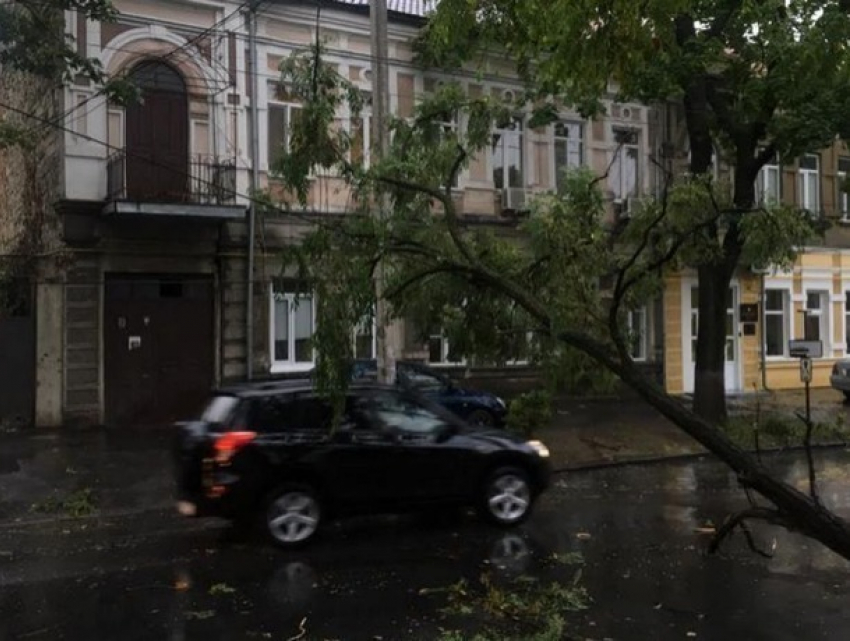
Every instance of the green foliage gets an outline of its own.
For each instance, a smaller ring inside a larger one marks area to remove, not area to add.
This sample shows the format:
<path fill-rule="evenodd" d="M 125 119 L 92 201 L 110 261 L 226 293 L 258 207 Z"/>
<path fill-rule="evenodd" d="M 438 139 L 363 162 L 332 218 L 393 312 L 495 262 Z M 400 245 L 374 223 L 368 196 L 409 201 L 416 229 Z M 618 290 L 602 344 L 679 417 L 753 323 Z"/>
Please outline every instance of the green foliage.
<path fill-rule="evenodd" d="M 74 10 L 90 20 L 103 23 L 114 22 L 118 14 L 110 0 L 25 0 L 0 4 L 0 66 L 9 82 L 26 82 L 26 79 L 16 78 L 16 74 L 27 75 L 53 83 L 57 87 L 82 78 L 102 86 L 101 92 L 112 101 L 122 105 L 138 98 L 136 87 L 124 79 L 109 79 L 99 60 L 80 54 L 74 38 L 65 32 L 65 11 Z M 15 145 L 31 146 L 35 137 L 32 126 L 22 126 L 10 121 L 2 121 L 0 125 L 0 148 Z"/>
<path fill-rule="evenodd" d="M 93 496 L 93 492 L 91 488 L 81 488 L 70 493 L 64 497 L 51 496 L 42 501 L 32 504 L 30 508 L 31 512 L 46 514 L 55 514 L 61 512 L 70 517 L 75 518 L 80 518 L 92 515 L 97 512 L 97 506 Z"/>
<path fill-rule="evenodd" d="M 510 401 L 508 414 L 506 421 L 508 429 L 522 436 L 530 437 L 542 427 L 548 426 L 553 415 L 552 400 L 551 394 L 545 390 L 534 390 L 520 395 Z"/>
<path fill-rule="evenodd" d="M 763 448 L 776 448 L 799 447 L 803 445 L 806 431 L 805 423 L 798 417 L 786 414 L 770 413 L 759 417 L 758 422 L 754 417 L 738 416 L 729 418 L 723 427 L 724 432 L 736 443 L 742 447 L 749 449 L 755 448 L 756 431 L 758 434 L 759 446 Z M 850 441 L 850 433 L 842 419 L 834 422 L 816 423 L 812 433 L 812 444 L 823 444 Z"/>
<path fill-rule="evenodd" d="M 463 579 L 443 590 L 427 590 L 425 594 L 443 593 L 447 595 L 446 613 L 450 615 L 485 619 L 488 623 L 485 628 L 473 637 L 465 637 L 458 631 L 445 631 L 440 638 L 445 641 L 456 639 L 470 639 L 474 641 L 484 641 L 499 639 L 513 639 L 517 641 L 554 641 L 564 638 L 565 626 L 564 616 L 568 613 L 588 609 L 590 601 L 587 591 L 580 585 L 581 575 L 579 570 L 570 584 L 563 584 L 556 582 L 545 583 L 531 577 L 523 576 L 504 584 L 497 583 L 486 573 L 482 574 L 477 582 L 472 584 Z"/>
<path fill-rule="evenodd" d="M 716 207 L 695 223 L 690 212 L 695 202 L 714 203 L 698 180 L 671 189 L 663 202 L 647 204 L 625 227 L 611 228 L 605 220 L 605 205 L 597 177 L 585 168 L 566 173 L 559 193 L 544 194 L 532 202 L 530 215 L 514 226 L 469 225 L 455 209 L 451 188 L 454 174 L 470 157 L 489 148 L 492 129 L 511 115 L 513 107 L 488 96 L 469 96 L 456 84 L 448 84 L 420 101 L 411 120 L 392 119 L 392 145 L 386 157 L 366 168 L 351 161 L 349 139 L 335 128 L 335 115 L 346 102 L 356 111 L 361 95 L 324 60 L 320 46 L 284 61 L 282 84 L 302 102 L 304 115 L 293 125 L 293 144 L 277 165 L 276 177 L 304 203 L 315 165 L 335 170 L 352 191 L 353 212 L 341 220 L 319 221 L 298 245 L 286 249 L 284 277 L 297 277 L 301 286 L 317 295 L 317 328 L 313 342 L 318 354 L 317 374 L 320 388 L 338 398 L 347 381 L 353 327 L 372 316 L 378 294 L 388 300 L 391 315 L 415 320 L 422 341 L 436 329 L 442 329 L 452 347 L 452 357 L 483 364 L 501 364 L 520 357 L 544 369 L 554 389 L 564 387 L 574 392 L 610 391 L 617 378 L 583 349 L 562 341 L 565 333 L 578 331 L 627 363 L 630 337 L 625 330 L 626 313 L 659 295 L 665 269 L 685 247 L 696 244 L 700 226 L 719 217 Z M 379 197 L 387 197 L 391 207 L 380 217 L 372 210 Z M 444 128 L 454 114 L 463 114 L 463 130 Z M 375 292 L 375 277 L 379 264 L 384 276 L 382 292 Z"/>

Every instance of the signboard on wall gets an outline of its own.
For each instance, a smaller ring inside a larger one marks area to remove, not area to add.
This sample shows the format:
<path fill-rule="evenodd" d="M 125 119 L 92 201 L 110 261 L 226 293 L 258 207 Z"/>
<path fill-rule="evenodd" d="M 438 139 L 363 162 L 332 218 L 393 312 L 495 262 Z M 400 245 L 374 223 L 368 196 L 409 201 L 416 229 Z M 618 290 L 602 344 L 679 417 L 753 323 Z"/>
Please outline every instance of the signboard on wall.
<path fill-rule="evenodd" d="M 823 354 L 822 345 L 822 341 L 804 340 L 789 340 L 789 353 L 791 357 L 802 358 L 821 358 Z"/>
<path fill-rule="evenodd" d="M 759 307 L 757 303 L 748 303 L 739 305 L 739 320 L 743 323 L 757 323 L 759 319 Z"/>

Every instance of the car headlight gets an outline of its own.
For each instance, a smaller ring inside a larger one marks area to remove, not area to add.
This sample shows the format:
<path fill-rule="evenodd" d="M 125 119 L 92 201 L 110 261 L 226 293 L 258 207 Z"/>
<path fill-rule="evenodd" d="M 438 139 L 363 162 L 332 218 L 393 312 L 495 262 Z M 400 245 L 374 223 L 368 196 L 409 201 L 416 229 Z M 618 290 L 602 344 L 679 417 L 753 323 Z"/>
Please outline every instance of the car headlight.
<path fill-rule="evenodd" d="M 550 454 L 548 447 L 538 440 L 529 440 L 526 444 L 536 452 L 540 457 L 544 458 L 548 458 Z"/>
<path fill-rule="evenodd" d="M 496 397 L 495 400 L 496 404 L 503 410 L 507 408 L 505 401 L 500 397 Z"/>

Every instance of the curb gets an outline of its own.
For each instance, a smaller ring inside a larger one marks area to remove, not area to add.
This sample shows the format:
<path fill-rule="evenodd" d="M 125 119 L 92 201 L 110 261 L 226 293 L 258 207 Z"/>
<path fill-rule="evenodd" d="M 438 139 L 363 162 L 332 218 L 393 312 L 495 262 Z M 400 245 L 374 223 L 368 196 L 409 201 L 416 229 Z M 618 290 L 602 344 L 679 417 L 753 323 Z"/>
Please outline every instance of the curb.
<path fill-rule="evenodd" d="M 703 452 L 687 453 L 664 456 L 637 457 L 629 459 L 613 460 L 600 460 L 584 463 L 559 467 L 552 470 L 554 475 L 576 472 L 592 471 L 607 468 L 646 465 L 693 460 L 709 457 L 716 458 L 709 450 Z M 797 446 L 764 448 L 759 451 L 762 455 L 773 455 L 788 452 L 806 451 L 804 445 Z M 812 450 L 816 450 L 845 448 L 850 450 L 850 443 L 844 442 L 820 443 L 810 445 Z M 752 455 L 757 455 L 756 450 L 747 448 L 746 452 Z"/>

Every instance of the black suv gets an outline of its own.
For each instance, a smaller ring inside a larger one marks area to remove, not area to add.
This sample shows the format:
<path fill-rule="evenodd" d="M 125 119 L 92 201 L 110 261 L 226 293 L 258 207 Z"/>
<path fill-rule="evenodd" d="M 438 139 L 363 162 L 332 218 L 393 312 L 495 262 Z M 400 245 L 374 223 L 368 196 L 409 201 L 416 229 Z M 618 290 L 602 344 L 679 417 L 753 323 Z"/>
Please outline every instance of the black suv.
<path fill-rule="evenodd" d="M 503 526 L 519 524 L 529 516 L 535 499 L 548 486 L 550 471 L 547 448 L 538 441 L 526 441 L 503 431 L 469 425 L 445 409 L 411 391 L 369 383 L 355 383 L 347 393 L 341 419 L 334 429 L 330 404 L 316 394 L 311 381 L 282 381 L 224 389 L 214 394 L 200 420 L 178 424 L 177 452 L 180 513 L 195 516 L 221 516 L 246 525 L 257 519 L 272 541 L 282 546 L 302 545 L 313 537 L 328 517 L 353 513 L 399 512 L 436 505 L 474 506 L 486 519 Z"/>

